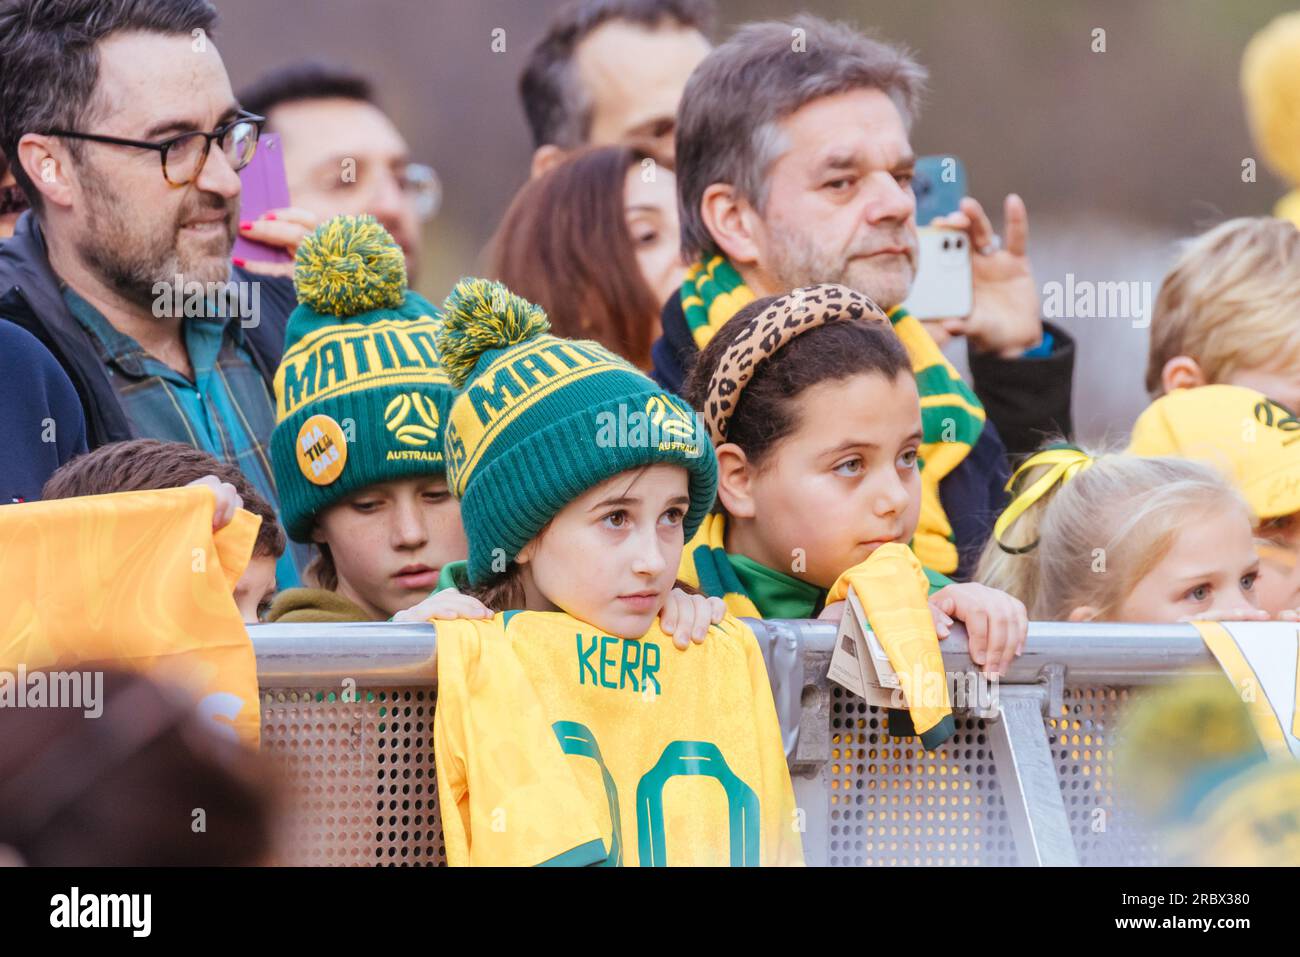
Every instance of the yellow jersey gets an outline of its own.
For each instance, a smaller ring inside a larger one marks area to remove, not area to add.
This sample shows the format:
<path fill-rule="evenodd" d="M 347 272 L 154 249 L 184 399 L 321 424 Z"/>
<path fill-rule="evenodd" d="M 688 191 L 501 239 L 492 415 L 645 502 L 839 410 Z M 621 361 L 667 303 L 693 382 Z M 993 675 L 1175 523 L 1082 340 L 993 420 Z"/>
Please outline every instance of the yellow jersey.
<path fill-rule="evenodd" d="M 745 866 L 802 864 L 801 821 L 795 802 L 767 674 L 756 638 L 733 616 L 712 627 L 704 643 L 680 651 L 656 624 L 642 639 L 615 638 L 563 613 L 507 612 L 487 621 L 438 622 L 438 697 L 434 737 L 444 836 L 449 864 L 599 863 L 608 866 Z"/>

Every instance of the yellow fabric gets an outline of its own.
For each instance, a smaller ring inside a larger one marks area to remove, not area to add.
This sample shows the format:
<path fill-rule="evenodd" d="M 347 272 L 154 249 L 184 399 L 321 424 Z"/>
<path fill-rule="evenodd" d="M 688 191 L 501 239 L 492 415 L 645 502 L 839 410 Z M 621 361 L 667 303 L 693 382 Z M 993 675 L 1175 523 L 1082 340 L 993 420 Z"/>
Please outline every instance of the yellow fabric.
<path fill-rule="evenodd" d="M 444 843 L 449 865 L 529 866 L 541 864 L 599 841 L 601 837 L 562 753 L 528 677 L 500 627 L 499 618 L 492 622 L 439 622 L 437 638 L 438 699 L 435 714 L 433 740 Z M 603 846 L 581 863 L 591 863 L 603 858 Z"/>
<path fill-rule="evenodd" d="M 925 435 L 917 453 L 924 465 L 921 476 L 921 506 L 918 525 L 913 537 L 912 549 L 927 568 L 949 576 L 957 570 L 959 559 L 951 524 L 942 505 L 939 490 L 941 481 L 962 463 L 978 440 L 986 418 L 985 410 L 920 321 L 899 306 L 888 311 L 895 332 L 906 349 L 919 385 Z M 931 376 L 938 371 L 945 384 L 941 391 L 933 390 Z M 944 423 L 936 429 L 930 425 L 932 419 Z"/>
<path fill-rule="evenodd" d="M 1278 16 L 1252 38 L 1243 54 L 1241 69 L 1241 83 L 1249 126 L 1266 162 L 1293 186 L 1300 185 L 1300 73 L 1296 70 L 1300 59 L 1300 11 Z"/>
<path fill-rule="evenodd" d="M 928 481 L 929 461 L 925 459 L 926 467 L 922 473 L 920 504 L 917 527 L 911 545 L 924 565 L 949 576 L 956 572 L 959 562 L 957 550 L 952 538 L 952 526 L 942 505 L 937 481 Z M 950 459 L 952 455 L 939 455 L 935 453 L 958 451 L 950 447 L 931 450 L 931 455 L 938 459 Z M 964 458 L 963 452 L 957 458 Z"/>
<path fill-rule="evenodd" d="M 1300 637 L 1294 624 L 1194 622 L 1195 627 L 1242 699 L 1265 749 L 1273 757 L 1287 758 L 1300 757 L 1300 717 L 1296 709 L 1297 696 L 1300 692 Z"/>
<path fill-rule="evenodd" d="M 1300 190 L 1294 190 L 1278 201 L 1274 209 L 1274 216 L 1279 219 L 1288 220 L 1300 228 Z"/>
<path fill-rule="evenodd" d="M 73 670 L 89 664 L 113 665 L 183 684 L 195 692 L 202 712 L 211 716 L 216 725 L 250 745 L 259 744 L 259 703 L 255 655 L 232 593 L 252 553 L 261 519 L 243 510 L 218 534 L 211 531 L 216 498 L 210 489 L 197 487 L 124 493 L 4 506 L 0 511 L 0 669 L 12 672 L 21 664 L 28 670 Z"/>
<path fill-rule="evenodd" d="M 1050 492 L 1056 485 L 1066 483 L 1077 474 L 1091 465 L 1093 459 L 1085 453 L 1073 448 L 1046 449 L 1033 455 L 1022 463 L 1008 481 L 1006 491 L 1013 492 L 1021 476 L 1038 467 L 1050 466 L 1047 472 L 1037 478 L 1032 485 L 1015 496 L 995 522 L 993 533 L 994 540 L 1000 543 L 1007 529 L 1026 511 Z"/>
<path fill-rule="evenodd" d="M 1256 390 L 1230 385 L 1211 385 L 1188 389 L 1179 389 L 1160 397 L 1145 409 L 1134 425 L 1128 452 L 1140 456 L 1170 456 L 1208 461 L 1233 480 L 1260 521 L 1300 512 L 1300 419 Z"/>
<path fill-rule="evenodd" d="M 594 819 L 607 851 L 606 863 L 630 866 L 801 864 L 802 850 L 793 793 L 767 674 L 756 639 L 746 626 L 730 616 L 712 629 L 703 643 L 682 651 L 656 625 L 641 640 L 627 640 L 604 635 L 585 623 L 561 613 L 516 612 L 485 621 L 438 622 L 440 696 L 435 719 L 435 749 L 446 833 L 447 808 L 468 808 L 465 846 L 447 841 L 449 862 L 481 861 L 477 846 L 492 805 L 508 799 L 521 772 L 510 744 L 522 723 L 535 724 L 534 703 L 554 733 L 554 753 L 567 752 L 569 780 L 550 769 L 544 778 L 524 765 L 525 782 L 555 781 L 557 811 L 539 811 L 521 833 L 531 848 L 548 822 L 561 836 L 547 842 L 558 854 L 584 837 L 587 819 Z M 447 646 L 499 650 L 506 639 L 528 679 L 508 678 L 512 690 L 482 691 L 488 668 L 455 651 L 445 657 Z M 446 699 L 442 683 L 446 669 L 465 672 L 468 691 Z M 496 843 L 507 846 L 515 840 L 509 823 Z M 575 803 L 567 794 L 574 780 L 584 800 Z M 513 862 L 540 855 L 501 851 Z M 458 739 L 444 729 L 465 727 Z"/>
<path fill-rule="evenodd" d="M 916 732 L 922 736 L 952 713 L 946 674 L 928 601 L 929 582 L 917 557 L 906 547 L 896 542 L 881 546 L 866 560 L 843 573 L 828 592 L 827 603 L 846 599 L 852 588 L 867 615 L 871 629 L 883 647 L 899 680 Z"/>

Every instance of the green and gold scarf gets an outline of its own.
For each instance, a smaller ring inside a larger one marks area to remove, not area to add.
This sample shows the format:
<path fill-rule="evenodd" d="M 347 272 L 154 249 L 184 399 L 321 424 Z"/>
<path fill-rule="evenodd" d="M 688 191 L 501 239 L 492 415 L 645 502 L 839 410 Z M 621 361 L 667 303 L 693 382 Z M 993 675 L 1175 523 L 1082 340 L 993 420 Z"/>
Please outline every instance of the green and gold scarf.
<path fill-rule="evenodd" d="M 923 441 L 917 454 L 921 463 L 922 495 L 920 519 L 911 548 L 926 568 L 949 575 L 957 570 L 958 555 L 950 522 L 943 509 L 939 494 L 939 483 L 965 459 L 982 432 L 986 414 L 980 402 L 920 322 L 898 305 L 887 312 L 892 326 L 908 353 L 917 382 L 923 421 Z M 694 264 L 687 272 L 679 294 L 686 322 L 697 347 L 702 349 L 721 326 L 756 297 L 732 264 L 722 255 Z"/>
<path fill-rule="evenodd" d="M 735 616 L 765 619 L 805 619 L 814 617 L 825 605 L 826 591 L 783 572 L 771 569 L 746 556 L 727 552 L 725 545 L 726 517 L 716 512 L 707 518 L 684 548 L 678 571 L 678 580 L 710 596 L 722 598 L 729 612 Z M 931 593 L 952 582 L 945 576 L 925 567 Z"/>

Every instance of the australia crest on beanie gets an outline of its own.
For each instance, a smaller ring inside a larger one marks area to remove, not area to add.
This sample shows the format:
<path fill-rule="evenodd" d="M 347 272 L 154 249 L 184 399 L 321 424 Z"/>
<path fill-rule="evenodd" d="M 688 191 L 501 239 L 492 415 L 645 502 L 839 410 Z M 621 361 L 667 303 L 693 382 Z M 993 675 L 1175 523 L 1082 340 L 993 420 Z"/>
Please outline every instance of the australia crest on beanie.
<path fill-rule="evenodd" d="M 285 531 L 296 541 L 308 541 L 318 512 L 375 483 L 444 473 L 443 430 L 454 394 L 435 350 L 438 309 L 407 286 L 404 256 L 400 246 L 372 216 L 339 216 L 324 223 L 298 247 L 293 277 L 299 303 L 288 319 L 283 357 L 274 379 L 278 423 L 272 435 L 271 455 Z"/>
<path fill-rule="evenodd" d="M 684 400 L 665 391 L 627 361 L 594 342 L 564 339 L 551 335 L 545 312 L 497 282 L 473 278 L 460 280 L 444 303 L 436 340 L 439 357 L 457 393 L 445 430 L 444 441 L 449 489 L 461 502 L 461 514 L 469 544 L 468 572 L 471 583 L 480 586 L 502 571 L 560 510 L 594 486 L 624 471 L 661 463 L 680 465 L 688 472 L 690 504 L 683 522 L 688 540 L 713 506 L 717 481 L 717 459 L 699 416 Z"/>

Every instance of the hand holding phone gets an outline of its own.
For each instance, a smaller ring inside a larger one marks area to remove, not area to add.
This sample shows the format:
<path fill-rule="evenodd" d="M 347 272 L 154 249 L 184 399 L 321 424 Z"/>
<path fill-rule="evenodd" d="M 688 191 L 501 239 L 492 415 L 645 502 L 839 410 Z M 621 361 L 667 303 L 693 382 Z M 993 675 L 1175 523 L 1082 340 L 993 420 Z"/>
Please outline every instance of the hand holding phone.
<path fill-rule="evenodd" d="M 914 317 L 923 320 L 966 317 L 971 313 L 973 302 L 973 287 L 970 239 L 967 233 L 954 229 L 935 227 L 918 228 L 918 267 L 910 293 L 903 305 Z"/>
<path fill-rule="evenodd" d="M 921 156 L 915 163 L 912 186 L 916 197 L 916 217 L 918 237 L 917 271 L 908 297 L 903 305 L 913 315 L 921 320 L 963 318 L 970 314 L 973 300 L 973 287 L 970 240 L 965 232 L 929 226 L 934 220 L 959 211 L 962 198 L 966 195 L 967 183 L 964 165 L 956 156 Z"/>
<path fill-rule="evenodd" d="M 255 221 L 269 211 L 289 207 L 290 199 L 279 134 L 265 134 L 259 140 L 254 158 L 239 173 L 241 180 L 241 222 Z M 256 241 L 241 235 L 235 240 L 231 258 L 248 263 L 288 264 L 293 262 L 293 255 L 284 247 Z"/>

